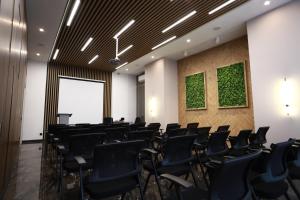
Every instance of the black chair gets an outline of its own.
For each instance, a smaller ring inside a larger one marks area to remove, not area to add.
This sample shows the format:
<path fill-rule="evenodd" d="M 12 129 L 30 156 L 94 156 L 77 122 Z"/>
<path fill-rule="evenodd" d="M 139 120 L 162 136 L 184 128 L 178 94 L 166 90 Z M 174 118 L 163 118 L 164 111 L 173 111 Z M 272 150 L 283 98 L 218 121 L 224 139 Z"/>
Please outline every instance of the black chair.
<path fill-rule="evenodd" d="M 161 124 L 159 123 L 150 123 L 149 125 L 148 123 L 147 129 L 156 131 L 157 133 L 159 131 Z"/>
<path fill-rule="evenodd" d="M 146 192 L 149 180 L 152 175 L 154 175 L 158 188 L 161 199 L 163 199 L 163 194 L 162 196 L 161 188 L 158 176 L 165 173 L 169 173 L 177 176 L 186 175 L 186 179 L 190 173 L 191 173 L 196 185 L 196 180 L 192 170 L 192 166 L 194 159 L 192 153 L 192 149 L 194 141 L 197 135 L 187 135 L 183 136 L 172 137 L 167 139 L 162 146 L 160 153 L 152 149 L 145 149 L 144 152 L 153 155 L 151 161 L 144 161 L 143 165 L 145 170 L 149 173 L 147 177 L 144 189 L 144 193 Z"/>
<path fill-rule="evenodd" d="M 103 120 L 103 124 L 109 124 L 107 125 L 113 124 L 113 118 L 111 117 L 104 117 Z"/>
<path fill-rule="evenodd" d="M 256 151 L 256 152 L 236 158 L 232 159 L 225 160 L 221 163 L 217 164 L 213 162 L 210 163 L 211 171 L 212 171 L 211 178 L 211 183 L 208 191 L 202 190 L 200 188 L 196 188 L 190 183 L 186 181 L 175 176 L 168 174 L 164 174 L 160 176 L 170 181 L 176 185 L 177 197 L 181 200 L 200 200 L 205 199 L 218 200 L 232 200 L 251 199 L 251 187 L 247 179 L 250 166 L 251 166 L 251 162 L 259 156 L 261 152 L 261 150 Z"/>
<path fill-rule="evenodd" d="M 136 117 L 134 124 L 138 124 L 142 122 L 142 121 L 140 117 Z"/>
<path fill-rule="evenodd" d="M 239 136 L 229 136 L 229 140 L 231 145 L 231 153 L 238 156 L 239 154 L 243 154 L 245 149 L 246 150 L 249 146 L 249 137 L 252 132 L 252 130 L 241 130 L 238 135 Z"/>
<path fill-rule="evenodd" d="M 271 145 L 271 150 L 264 150 L 261 156 L 257 161 L 256 166 L 255 164 L 254 170 L 257 174 L 252 178 L 251 183 L 252 184 L 255 196 L 260 197 L 258 198 L 274 199 L 278 198 L 283 195 L 289 200 L 288 194 L 287 196 L 288 185 L 286 181 L 288 175 L 287 160 L 287 154 L 289 149 L 292 144 L 292 141 L 286 141 L 288 142 L 283 142 Z"/>
<path fill-rule="evenodd" d="M 105 138 L 105 134 L 97 133 L 94 133 L 90 134 L 81 134 L 71 135 L 69 138 L 69 142 L 68 147 L 67 147 L 63 145 L 57 145 L 60 156 L 60 169 L 58 185 L 59 191 L 63 192 L 63 171 L 65 171 L 69 173 L 73 172 L 79 172 L 79 166 L 76 161 L 75 158 L 76 156 L 80 156 L 84 158 L 86 162 L 85 168 L 90 168 L 92 163 L 93 157 L 93 152 L 96 145 L 101 144 L 103 143 Z"/>
<path fill-rule="evenodd" d="M 230 131 L 222 131 L 220 132 L 216 132 L 211 134 L 208 141 L 207 148 L 205 152 L 206 156 L 209 157 L 221 156 L 225 155 L 228 151 L 228 146 L 226 142 L 229 135 Z"/>
<path fill-rule="evenodd" d="M 167 130 L 165 131 L 168 135 L 169 131 L 180 128 L 182 126 L 180 124 L 176 123 L 169 123 L 171 124 L 167 124 L 166 129 Z"/>
<path fill-rule="evenodd" d="M 122 195 L 123 200 L 127 192 L 129 192 L 137 187 L 139 188 L 141 199 L 143 200 L 143 195 L 141 181 L 141 170 L 139 158 L 139 153 L 145 145 L 143 141 L 127 141 L 129 142 L 114 143 L 95 146 L 94 155 L 92 170 L 91 174 L 86 177 L 83 177 L 83 167 L 87 162 L 81 157 L 76 157 L 77 161 L 80 165 L 80 194 L 81 200 L 84 200 L 84 194 L 86 193 L 93 199 L 97 199 L 109 197 L 118 195 Z"/>
<path fill-rule="evenodd" d="M 188 123 L 187 126 L 186 130 L 187 128 L 187 134 L 197 134 L 197 130 L 199 123 Z"/>
<path fill-rule="evenodd" d="M 251 134 L 249 139 L 250 141 L 251 146 L 254 148 L 260 148 L 264 147 L 263 145 L 267 142 L 266 135 L 266 134 L 268 131 L 270 127 L 266 127 L 268 126 L 264 127 L 261 127 L 258 129 L 256 134 Z"/>
<path fill-rule="evenodd" d="M 118 127 L 116 128 L 109 128 L 105 129 L 106 137 L 106 141 L 105 141 L 106 143 L 119 142 L 124 140 L 125 138 L 125 136 L 128 130 L 126 127 Z"/>
<path fill-rule="evenodd" d="M 129 141 L 136 140 L 141 140 L 145 141 L 146 145 L 146 147 L 150 148 L 151 146 L 152 148 L 152 143 L 154 135 L 154 131 L 152 130 L 139 130 L 135 131 L 131 131 L 127 133 L 127 140 L 131 140 Z"/>
<path fill-rule="evenodd" d="M 181 136 L 187 134 L 187 129 L 185 128 L 178 128 L 176 129 L 170 129 L 166 134 L 165 132 L 166 136 L 166 137 L 170 137 Z"/>
<path fill-rule="evenodd" d="M 224 132 L 229 130 L 230 126 L 231 125 L 223 125 L 218 127 L 216 132 Z"/>
<path fill-rule="evenodd" d="M 195 139 L 195 144 L 197 148 L 197 149 L 204 150 L 207 146 L 208 141 L 209 137 L 209 132 L 210 134 L 211 127 L 199 127 L 201 128 L 197 128 L 197 136 L 198 134 L 196 141 Z"/>
<path fill-rule="evenodd" d="M 300 198 L 300 193 L 298 189 L 296 187 L 293 181 L 294 180 L 300 180 L 300 141 L 293 140 L 295 141 L 292 142 L 294 142 L 289 153 L 289 157 L 288 166 L 289 172 L 288 181 L 291 186 L 293 190 L 296 194 L 299 200 Z"/>

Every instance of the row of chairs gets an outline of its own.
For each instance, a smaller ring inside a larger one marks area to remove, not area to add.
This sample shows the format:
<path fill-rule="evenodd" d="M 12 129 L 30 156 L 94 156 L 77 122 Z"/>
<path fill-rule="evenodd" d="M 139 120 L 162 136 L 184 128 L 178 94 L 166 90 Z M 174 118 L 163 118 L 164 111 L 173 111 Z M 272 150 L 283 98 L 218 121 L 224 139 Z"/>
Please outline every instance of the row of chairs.
<path fill-rule="evenodd" d="M 242 137 L 246 131 L 241 131 L 237 137 L 233 138 L 229 137 L 231 144 L 229 149 L 227 143 L 227 139 L 229 134 L 228 127 L 225 131 L 223 129 L 209 135 L 210 127 L 198 128 L 187 128 L 184 134 L 172 134 L 180 129 L 180 125 L 165 132 L 162 136 L 157 134 L 157 130 L 143 130 L 129 131 L 122 140 L 107 140 L 107 136 L 112 132 L 109 129 L 102 133 L 83 133 L 82 129 L 77 133 L 69 132 L 68 142 L 64 144 L 61 141 L 56 143 L 56 147 L 60 156 L 60 164 L 58 165 L 60 169 L 59 188 L 62 189 L 63 181 L 63 171 L 72 172 L 79 172 L 80 176 L 80 180 L 81 198 L 84 199 L 85 192 L 95 199 L 120 194 L 124 197 L 124 194 L 134 188 L 138 187 L 142 198 L 147 189 L 148 182 L 151 176 L 155 177 L 160 195 L 163 199 L 160 183 L 160 179 L 168 179 L 176 186 L 179 196 L 186 199 L 184 195 L 188 195 L 192 193 L 190 192 L 183 194 L 177 181 L 187 184 L 177 176 L 192 174 L 194 185 L 189 184 L 189 189 L 193 189 L 198 190 L 196 177 L 193 171 L 193 167 L 199 165 L 207 170 L 203 174 L 209 178 L 207 186 L 211 189 L 215 182 L 213 178 L 218 170 L 213 172 L 215 168 L 228 166 L 238 160 L 246 165 L 245 159 L 256 160 L 256 156 L 261 157 L 261 150 L 249 150 L 246 146 L 254 148 L 262 148 L 265 140 L 265 133 L 260 135 L 260 128 L 256 134 L 250 133 L 248 137 L 250 144 L 244 145 L 243 142 L 246 137 Z M 148 172 L 145 185 L 144 187 L 141 183 L 141 168 Z M 234 158 L 230 155 L 233 149 L 243 149 L 242 153 Z M 257 144 L 252 142 L 251 138 L 256 138 Z M 88 171 L 88 175 L 84 177 L 84 171 Z M 236 148 L 240 146 L 244 148 Z"/>

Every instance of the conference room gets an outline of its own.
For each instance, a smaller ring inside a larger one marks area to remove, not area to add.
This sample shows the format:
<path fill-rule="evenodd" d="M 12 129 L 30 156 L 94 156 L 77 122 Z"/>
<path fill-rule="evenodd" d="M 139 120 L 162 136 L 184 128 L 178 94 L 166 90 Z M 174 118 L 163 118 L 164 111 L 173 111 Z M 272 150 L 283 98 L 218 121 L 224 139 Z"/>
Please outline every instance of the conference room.
<path fill-rule="evenodd" d="M 275 199 L 300 200 L 300 38 L 300 0 L 294 0 L 139 0 L 0 0 L 0 199 L 7 200 L 204 200 L 246 200 Z"/>

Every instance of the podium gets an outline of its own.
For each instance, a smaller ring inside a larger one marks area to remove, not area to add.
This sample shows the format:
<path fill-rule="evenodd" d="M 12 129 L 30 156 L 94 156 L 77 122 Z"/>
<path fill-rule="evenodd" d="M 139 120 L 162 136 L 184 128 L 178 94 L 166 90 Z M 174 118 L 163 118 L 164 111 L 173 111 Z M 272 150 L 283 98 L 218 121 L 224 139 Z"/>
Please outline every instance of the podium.
<path fill-rule="evenodd" d="M 57 114 L 58 124 L 64 124 L 68 125 L 69 123 L 69 118 L 73 115 L 69 113 L 59 113 Z"/>

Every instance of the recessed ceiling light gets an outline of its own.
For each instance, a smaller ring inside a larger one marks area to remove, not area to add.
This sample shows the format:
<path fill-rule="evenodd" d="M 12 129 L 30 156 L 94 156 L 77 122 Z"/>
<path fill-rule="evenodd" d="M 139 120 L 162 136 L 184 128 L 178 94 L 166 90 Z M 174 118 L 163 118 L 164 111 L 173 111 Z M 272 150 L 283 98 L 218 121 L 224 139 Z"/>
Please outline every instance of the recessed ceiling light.
<path fill-rule="evenodd" d="M 88 63 L 89 64 L 93 63 L 97 58 L 98 60 L 99 55 L 95 55 Z"/>
<path fill-rule="evenodd" d="M 174 23 L 168 27 L 163 30 L 162 33 L 164 33 L 171 29 L 179 24 L 183 22 L 194 15 L 195 13 L 196 15 L 197 10 L 196 12 L 195 10 L 191 12 Z"/>
<path fill-rule="evenodd" d="M 40 56 L 40 53 L 36 53 L 37 56 Z"/>
<path fill-rule="evenodd" d="M 118 52 L 118 56 L 122 55 L 123 54 L 127 51 L 133 47 L 133 45 L 130 45 L 127 47 L 119 53 Z"/>
<path fill-rule="evenodd" d="M 127 71 L 130 69 L 126 68 L 126 72 Z"/>
<path fill-rule="evenodd" d="M 153 55 L 150 57 L 153 59 L 156 57 Z"/>
<path fill-rule="evenodd" d="M 67 22 L 67 26 L 70 26 L 78 9 L 80 4 L 80 0 L 76 0 L 74 4 L 71 12 Z"/>
<path fill-rule="evenodd" d="M 86 42 L 82 48 L 81 51 L 84 51 L 92 41 L 94 39 L 90 37 Z"/>
<path fill-rule="evenodd" d="M 269 6 L 271 3 L 271 1 L 269 0 L 265 1 L 264 4 L 265 6 Z"/>
<path fill-rule="evenodd" d="M 39 28 L 39 32 L 44 32 L 45 30 L 43 28 Z"/>
<path fill-rule="evenodd" d="M 152 50 L 154 50 L 163 45 L 175 39 L 177 37 L 175 36 L 172 37 L 168 39 L 153 47 Z"/>
<path fill-rule="evenodd" d="M 210 15 L 220 10 L 230 4 L 236 1 L 237 0 L 229 0 L 219 6 L 212 10 L 208 13 Z"/>
<path fill-rule="evenodd" d="M 56 49 L 55 54 L 54 52 L 53 60 L 56 60 L 57 57 L 59 52 L 59 49 Z"/>
<path fill-rule="evenodd" d="M 186 42 L 189 43 L 191 42 L 191 39 L 187 39 Z"/>
<path fill-rule="evenodd" d="M 126 24 L 113 38 L 116 39 L 117 38 L 131 26 L 135 21 L 136 20 L 132 20 Z"/>
<path fill-rule="evenodd" d="M 126 62 L 124 63 L 114 69 L 117 69 L 115 70 L 119 69 L 124 66 L 128 64 L 128 62 Z"/>

